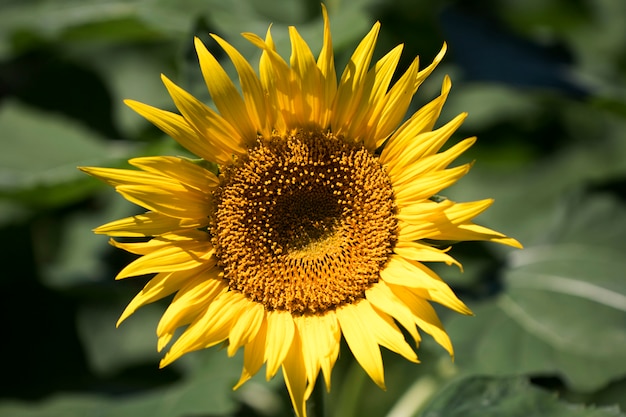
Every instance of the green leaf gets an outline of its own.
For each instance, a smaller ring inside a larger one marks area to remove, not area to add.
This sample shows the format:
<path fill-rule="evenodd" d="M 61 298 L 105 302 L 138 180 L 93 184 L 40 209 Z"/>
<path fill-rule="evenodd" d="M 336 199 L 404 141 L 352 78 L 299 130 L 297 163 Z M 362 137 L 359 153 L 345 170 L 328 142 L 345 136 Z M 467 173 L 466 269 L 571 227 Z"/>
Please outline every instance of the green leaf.
<path fill-rule="evenodd" d="M 487 302 L 471 307 L 476 316 L 472 318 L 454 319 L 448 323 L 447 328 L 454 342 L 456 355 L 455 362 L 464 373 L 486 374 L 499 376 L 512 375 L 548 376 L 561 375 L 574 390 L 590 392 L 602 387 L 612 380 L 617 379 L 626 373 L 626 353 L 607 356 L 588 355 L 579 353 L 574 350 L 552 345 L 545 335 L 525 326 L 527 322 L 521 323 L 519 316 L 511 317 L 511 312 L 517 313 L 519 308 L 509 300 L 506 295 L 495 302 Z M 599 322 L 595 326 L 603 326 Z"/>
<path fill-rule="evenodd" d="M 128 156 L 133 149 L 127 144 L 119 142 L 107 142 L 93 133 L 68 120 L 28 108 L 14 102 L 5 102 L 0 112 L 0 130 L 3 136 L 3 147 L 0 156 L 0 198 L 12 198 L 27 204 L 42 206 L 54 206 L 66 204 L 82 198 L 94 190 L 98 184 L 76 169 L 79 165 L 97 165 Z"/>
<path fill-rule="evenodd" d="M 124 305 L 91 305 L 83 307 L 78 313 L 77 322 L 78 332 L 84 346 L 91 369 L 100 375 L 107 376 L 114 375 L 129 365 L 151 363 L 156 367 L 162 355 L 156 351 L 157 338 L 155 333 L 158 322 L 164 310 L 164 305 L 147 305 L 117 328 L 116 323 L 123 310 Z"/>
<path fill-rule="evenodd" d="M 111 188 L 106 188 L 96 195 L 93 200 L 98 210 L 78 210 L 70 213 L 61 219 L 57 219 L 58 228 L 51 230 L 34 230 L 34 236 L 38 241 L 40 246 L 48 248 L 49 253 L 45 256 L 48 261 L 42 264 L 40 272 L 42 282 L 50 288 L 61 289 L 70 289 L 82 285 L 87 285 L 96 283 L 109 282 L 113 285 L 113 280 L 116 273 L 105 262 L 109 261 L 105 255 L 108 251 L 114 250 L 109 244 L 109 240 L 106 236 L 94 234 L 92 229 L 110 221 L 144 212 L 145 210 L 125 200 Z M 124 288 L 124 283 L 116 283 L 118 289 Z"/>
<path fill-rule="evenodd" d="M 31 215 L 31 211 L 27 208 L 20 204 L 14 201 L 0 199 L 0 228 L 10 224 L 14 224 L 22 221 L 27 218 Z"/>
<path fill-rule="evenodd" d="M 232 413 L 236 408 L 236 402 L 232 387 L 236 382 L 242 365 L 241 354 L 235 359 L 225 359 L 225 352 L 218 349 L 212 349 L 195 355 L 201 356 L 203 360 L 196 364 L 197 368 L 193 371 L 193 376 L 180 383 L 166 389 L 158 390 L 153 390 L 149 393 L 122 401 L 117 401 L 111 406 L 107 417 L 147 416 L 154 417 L 169 417 L 197 415 L 226 415 Z"/>
<path fill-rule="evenodd" d="M 584 199 L 573 199 L 560 210 L 551 230 L 546 230 L 543 244 L 511 253 L 503 278 L 504 290 L 497 298 L 473 306 L 476 318 L 452 318 L 448 328 L 457 351 L 457 363 L 463 371 L 503 375 L 508 374 L 559 375 L 575 390 L 589 392 L 601 388 L 610 382 L 626 375 L 626 288 L 623 274 L 626 268 L 622 242 L 626 226 L 626 208 L 617 200 L 609 196 L 593 194 Z"/>
<path fill-rule="evenodd" d="M 525 327 L 557 349 L 568 350 L 573 353 L 597 357 L 614 356 L 626 358 L 626 326 L 626 282 L 623 278 L 626 262 L 622 253 L 611 249 L 587 245 L 556 244 L 545 247 L 535 247 L 513 254 L 513 267 L 505 273 L 506 303 L 499 304 L 509 306 L 507 313 Z"/>
<path fill-rule="evenodd" d="M 37 417 L 60 416 L 66 417 L 105 416 L 104 412 L 100 411 L 106 406 L 106 401 L 99 397 L 88 395 L 57 395 L 44 401 L 29 403 L 14 400 L 8 401 L 0 402 L 0 415 L 18 417 Z"/>
<path fill-rule="evenodd" d="M 478 218 L 477 222 L 516 238 L 526 246 L 545 243 L 550 238 L 547 233 L 559 219 L 563 219 L 570 213 L 560 213 L 564 208 L 562 204 L 563 199 L 582 187 L 624 177 L 626 173 L 626 120 L 609 115 L 592 107 L 563 103 L 558 114 L 562 119 L 568 132 L 573 132 L 566 145 L 552 153 L 521 164 L 516 153 L 525 152 L 508 143 L 508 136 L 482 140 L 481 132 L 469 129 L 468 134 L 478 134 L 479 139 L 466 157 L 475 159 L 475 164 L 470 172 L 456 184 L 440 193 L 456 201 L 468 201 L 486 198 L 494 198 L 494 204 Z M 504 252 L 506 248 L 499 245 L 487 245 L 490 250 Z M 468 121 L 474 118 L 471 112 Z M 571 204 L 568 210 L 576 206 Z"/>
<path fill-rule="evenodd" d="M 502 416 L 513 417 L 531 417 L 535 416 L 566 417 L 618 417 L 625 416 L 616 407 L 606 408 L 596 408 L 570 404 L 558 400 L 555 395 L 532 386 L 523 378 L 503 378 L 471 377 L 455 381 L 443 390 L 431 400 L 418 416 L 423 417 L 498 417 Z"/>
<path fill-rule="evenodd" d="M 333 372 L 333 387 L 327 398 L 327 403 L 332 405 L 330 415 L 339 417 L 374 416 L 402 417 L 411 415 L 435 392 L 441 387 L 442 381 L 447 381 L 450 373 L 455 373 L 451 357 L 427 335 L 417 350 L 420 363 L 416 364 L 407 362 L 405 358 L 382 348 L 386 386 L 386 390 L 381 390 L 368 376 L 352 355 L 347 346 L 342 346 L 342 352 Z"/>
<path fill-rule="evenodd" d="M 51 416 L 78 417 L 90 416 L 97 417 L 126 417 L 131 416 L 170 417 L 181 417 L 193 415 L 209 415 L 213 416 L 230 415 L 238 407 L 231 387 L 236 383 L 242 364 L 242 355 L 238 355 L 234 358 L 225 360 L 225 352 L 216 349 L 212 349 L 196 354 L 189 360 L 193 374 L 182 380 L 167 387 L 154 389 L 146 392 L 120 397 L 110 397 L 80 394 L 60 394 L 39 402 L 29 402 L 7 401 L 0 403 L 0 415 L 16 417 L 47 417 Z"/>
<path fill-rule="evenodd" d="M 15 40 L 15 34 L 26 32 L 36 33 L 37 37 L 51 40 L 60 37 L 65 30 L 84 26 L 88 27 L 102 22 L 113 21 L 123 21 L 133 16 L 140 2 L 136 1 L 121 2 L 117 1 L 86 1 L 66 0 L 50 2 L 44 2 L 33 0 L 27 0 L 18 2 L 3 8 L 3 12 L 0 16 L 0 56 L 7 54 L 12 48 L 11 42 Z M 111 36 L 110 32 L 105 36 Z"/>
<path fill-rule="evenodd" d="M 588 403 L 600 404 L 609 405 L 618 405 L 621 410 L 626 410 L 626 396 L 623 395 L 626 391 L 626 379 L 623 379 L 614 383 L 613 383 L 607 387 L 593 395 Z"/>

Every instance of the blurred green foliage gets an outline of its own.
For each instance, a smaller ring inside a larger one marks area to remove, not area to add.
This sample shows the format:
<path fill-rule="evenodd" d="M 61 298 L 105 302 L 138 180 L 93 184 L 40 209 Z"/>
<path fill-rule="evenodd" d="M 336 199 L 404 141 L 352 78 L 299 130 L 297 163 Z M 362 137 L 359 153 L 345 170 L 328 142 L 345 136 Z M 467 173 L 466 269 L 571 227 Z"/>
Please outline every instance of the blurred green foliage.
<path fill-rule="evenodd" d="M 333 390 L 325 397 L 329 416 L 363 416 L 622 416 L 626 405 L 626 3 L 620 0 L 434 1 L 328 0 L 338 68 L 343 66 L 356 44 L 376 19 L 383 24 L 377 51 L 379 55 L 404 42 L 403 68 L 418 54 L 427 63 L 447 40 L 449 56 L 417 94 L 414 109 L 435 96 L 445 72 L 451 74 L 454 86 L 441 121 L 467 110 L 470 116 L 456 138 L 478 135 L 479 141 L 464 158 L 477 161 L 471 173 L 445 194 L 460 201 L 494 197 L 497 201 L 479 222 L 518 238 L 527 248 L 519 251 L 483 243 L 461 243 L 451 251 L 464 265 L 464 271 L 434 266 L 477 314 L 471 318 L 440 312 L 457 350 L 454 363 L 428 339 L 418 350 L 422 364 L 412 365 L 385 353 L 388 392 L 381 392 L 351 360 L 346 346 L 333 375 Z M 4 382 L 0 400 L 1 416 L 288 416 L 292 413 L 280 376 L 268 384 L 257 376 L 237 392 L 230 391 L 240 372 L 241 356 L 226 360 L 226 352 L 216 349 L 190 354 L 165 370 L 157 370 L 155 326 L 165 305 L 148 306 L 115 330 L 116 318 L 145 280 L 113 281 L 116 271 L 132 259 L 89 231 L 100 224 L 141 211 L 76 169 L 77 165 L 122 166 L 129 157 L 140 155 L 185 154 L 183 150 L 123 105 L 122 98 L 131 98 L 164 108 L 174 108 L 158 78 L 161 72 L 209 102 L 192 47 L 193 36 L 200 36 L 220 60 L 225 57 L 206 34 L 218 33 L 254 61 L 259 53 L 238 34 L 244 31 L 264 34 L 270 21 L 280 53 L 289 54 L 287 26 L 294 23 L 315 52 L 320 47 L 322 28 L 319 1 L 175 0 L 1 0 L 0 13 L 0 221 L 3 301 L 0 308 L 5 326 L 2 348 Z"/>

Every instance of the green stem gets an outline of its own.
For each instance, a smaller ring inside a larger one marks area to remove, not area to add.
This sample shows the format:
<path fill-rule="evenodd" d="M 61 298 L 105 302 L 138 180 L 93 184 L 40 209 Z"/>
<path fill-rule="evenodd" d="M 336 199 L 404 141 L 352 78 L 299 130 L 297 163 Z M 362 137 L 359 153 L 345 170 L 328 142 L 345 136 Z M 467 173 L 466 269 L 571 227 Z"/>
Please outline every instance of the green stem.
<path fill-rule="evenodd" d="M 338 397 L 335 397 L 336 401 L 333 405 L 334 415 L 344 417 L 357 417 L 357 408 L 359 404 L 359 399 L 364 385 L 366 381 L 366 374 L 354 358 L 350 358 L 352 361 L 341 383 L 340 391 Z"/>
<path fill-rule="evenodd" d="M 326 388 L 324 382 L 324 378 L 320 375 L 317 379 L 311 396 L 307 402 L 307 417 L 326 417 L 325 400 L 325 392 Z"/>

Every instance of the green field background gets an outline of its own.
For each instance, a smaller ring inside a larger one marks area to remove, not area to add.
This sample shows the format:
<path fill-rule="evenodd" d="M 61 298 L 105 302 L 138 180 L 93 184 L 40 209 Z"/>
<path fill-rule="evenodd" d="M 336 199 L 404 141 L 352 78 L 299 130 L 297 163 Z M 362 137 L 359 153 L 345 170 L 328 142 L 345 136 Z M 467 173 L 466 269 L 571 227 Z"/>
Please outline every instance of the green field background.
<path fill-rule="evenodd" d="M 341 70 L 358 43 L 377 19 L 383 23 L 375 55 L 379 57 L 401 42 L 405 47 L 399 67 L 404 70 L 417 54 L 425 67 L 446 41 L 449 54 L 415 96 L 411 111 L 435 97 L 447 73 L 454 84 L 439 125 L 466 110 L 470 115 L 451 142 L 475 135 L 479 140 L 458 162 L 476 161 L 468 176 L 442 194 L 460 202 L 494 197 L 496 203 L 476 221 L 518 239 L 526 249 L 516 250 L 489 243 L 468 242 L 456 245 L 450 252 L 464 264 L 464 272 L 455 267 L 433 266 L 475 313 L 471 318 L 439 310 L 456 350 L 454 361 L 426 335 L 418 351 L 420 365 L 383 351 L 388 391 L 380 391 L 354 362 L 345 343 L 323 406 L 328 417 L 621 416 L 626 408 L 626 5 L 622 0 L 436 1 L 332 0 L 328 2 L 337 68 Z M 125 417 L 291 416 L 292 410 L 280 376 L 267 383 L 261 374 L 233 393 L 242 365 L 241 353 L 231 360 L 219 347 L 191 354 L 159 371 L 155 329 L 167 301 L 143 308 L 116 330 L 116 319 L 147 278 L 113 281 L 118 270 L 133 259 L 90 231 L 102 223 L 142 212 L 106 186 L 76 170 L 76 166 L 126 166 L 126 159 L 141 155 L 186 155 L 185 151 L 121 103 L 125 97 L 175 110 L 159 78 L 162 73 L 210 104 L 193 48 L 193 36 L 201 38 L 234 78 L 234 68 L 208 34 L 217 33 L 235 46 L 256 65 L 260 52 L 239 35 L 242 31 L 264 35 L 269 23 L 280 54 L 290 56 L 287 27 L 295 24 L 316 55 L 322 43 L 321 4 L 315 0 L 183 0 L 47 0 L 0 0 L 0 296 L 2 379 L 0 410 L 1 417 Z"/>

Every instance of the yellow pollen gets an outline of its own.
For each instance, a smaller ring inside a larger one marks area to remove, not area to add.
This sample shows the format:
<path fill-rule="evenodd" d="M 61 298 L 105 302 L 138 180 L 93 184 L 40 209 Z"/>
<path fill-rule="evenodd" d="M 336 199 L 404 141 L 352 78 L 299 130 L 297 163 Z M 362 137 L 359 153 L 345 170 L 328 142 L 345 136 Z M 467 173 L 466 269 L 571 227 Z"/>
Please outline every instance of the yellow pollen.
<path fill-rule="evenodd" d="M 268 141 L 261 141 L 244 156 L 223 172 L 219 189 L 215 193 L 217 208 L 212 228 L 216 253 L 232 291 L 239 291 L 251 300 L 263 304 L 267 310 L 285 310 L 295 314 L 320 314 L 364 297 L 365 291 L 377 282 L 396 241 L 397 225 L 391 182 L 377 158 L 361 146 L 348 143 L 330 133 L 297 131 L 287 137 L 274 137 Z"/>

